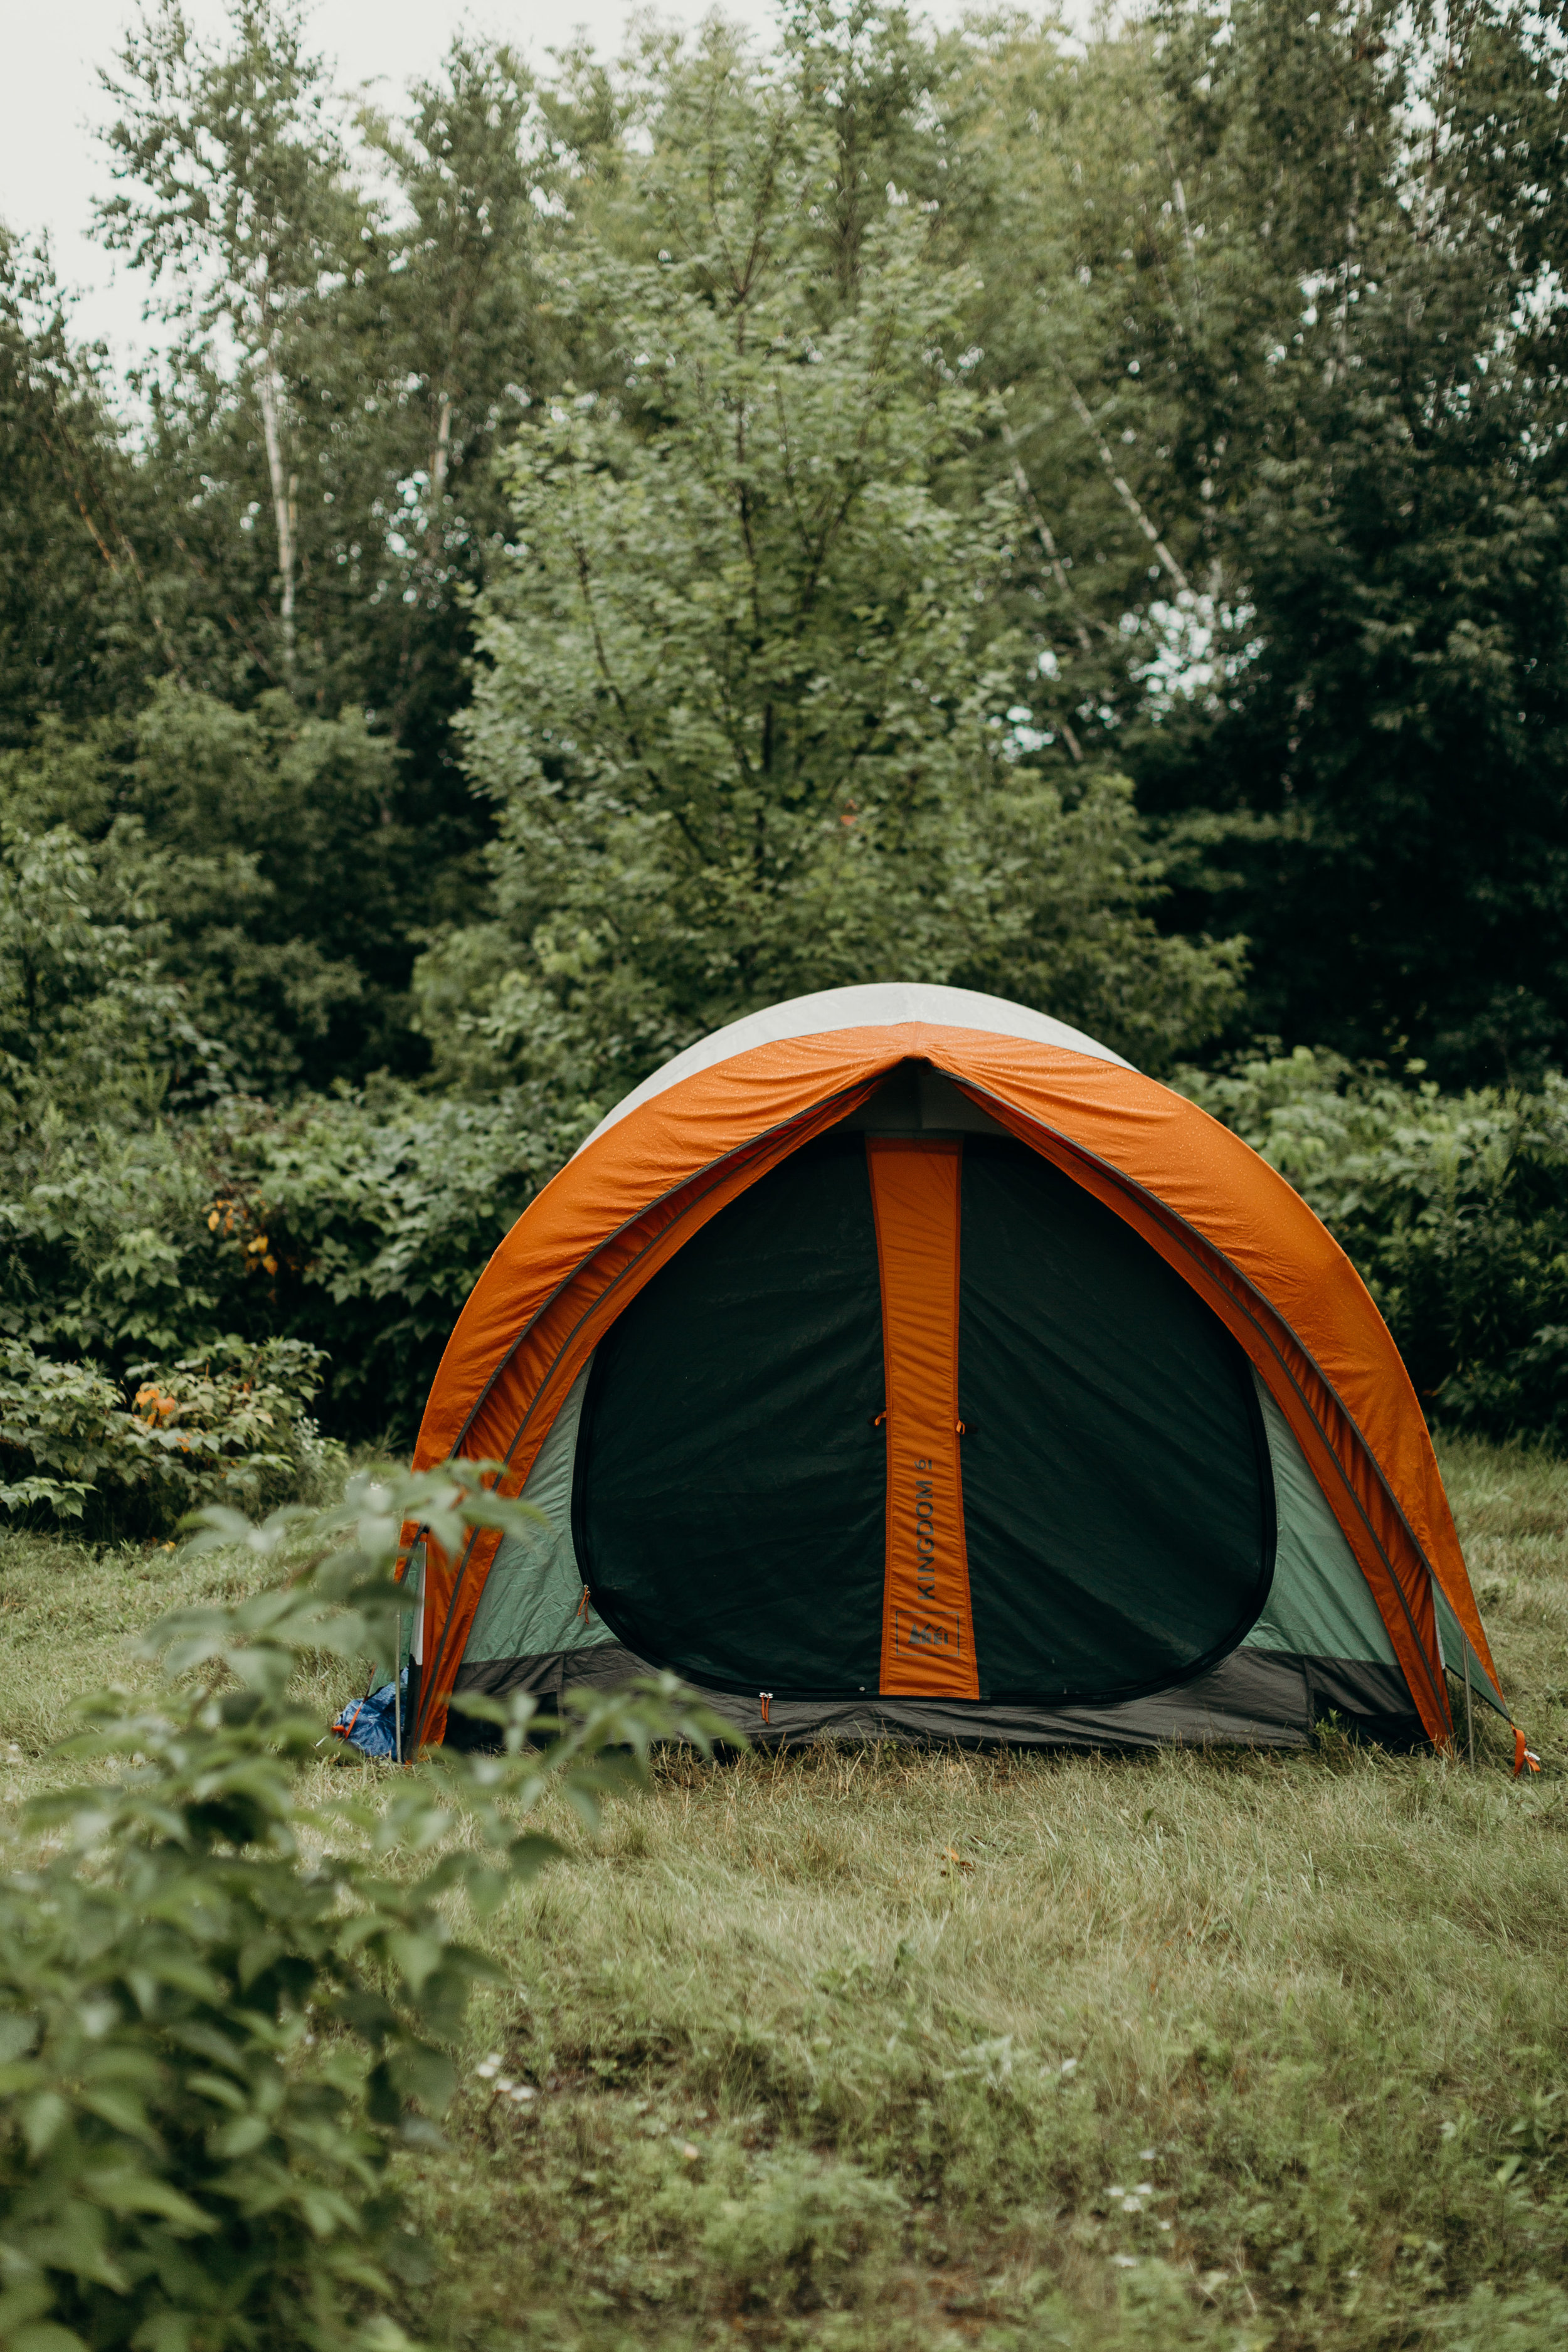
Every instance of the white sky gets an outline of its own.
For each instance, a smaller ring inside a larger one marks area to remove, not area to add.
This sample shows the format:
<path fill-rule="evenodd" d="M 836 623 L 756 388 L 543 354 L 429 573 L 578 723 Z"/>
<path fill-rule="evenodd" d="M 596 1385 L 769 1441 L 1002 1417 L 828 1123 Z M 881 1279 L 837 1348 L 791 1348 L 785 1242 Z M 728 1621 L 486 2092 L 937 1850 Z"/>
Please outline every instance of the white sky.
<path fill-rule="evenodd" d="M 16 233 L 48 230 L 58 276 L 81 297 L 75 319 L 77 333 L 103 338 L 122 363 L 150 339 L 141 317 L 145 289 L 137 276 L 101 252 L 89 238 L 92 197 L 109 188 L 106 161 L 93 133 L 109 111 L 95 70 L 110 60 L 120 35 L 135 12 L 134 0 L 0 0 L 0 218 Z M 315 0 L 316 45 L 335 59 L 342 89 L 379 79 L 388 96 L 436 67 L 454 31 L 463 26 L 513 41 L 540 65 L 580 26 L 603 54 L 614 55 L 631 8 L 626 0 Z M 772 0 L 722 0 L 725 14 L 766 34 L 775 20 Z M 201 34 L 219 34 L 227 17 L 223 0 L 185 0 L 187 15 Z M 662 0 L 656 13 L 668 20 L 693 25 L 708 11 L 709 0 Z M 962 0 L 926 0 L 931 16 L 952 20 L 962 12 Z M 1068 18 L 1088 17 L 1091 0 L 1069 0 Z"/>

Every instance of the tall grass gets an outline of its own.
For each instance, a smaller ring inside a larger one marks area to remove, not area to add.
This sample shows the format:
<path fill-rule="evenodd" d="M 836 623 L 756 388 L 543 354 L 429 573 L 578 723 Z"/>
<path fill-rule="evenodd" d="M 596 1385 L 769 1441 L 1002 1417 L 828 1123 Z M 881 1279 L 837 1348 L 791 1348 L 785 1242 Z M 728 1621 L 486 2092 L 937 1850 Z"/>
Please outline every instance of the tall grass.
<path fill-rule="evenodd" d="M 775 2345 L 1031 2347 L 1432 2347 L 1432 2352 L 1558 2352 L 1568 2325 L 1568 1467 L 1468 1444 L 1444 1460 L 1504 1681 L 1547 1762 L 1539 1780 L 1513 1783 L 1485 1725 L 1482 1768 L 1356 1748 L 1331 1732 L 1302 1757 L 1184 1753 L 1133 1759 L 828 1749 L 711 1766 L 672 1757 L 649 1795 L 618 1803 L 598 1844 L 558 1821 L 574 1859 L 510 1901 L 483 1931 L 509 1981 L 480 2002 L 445 2150 L 399 2159 L 439 2262 L 437 2282 L 395 2315 L 437 2347 Z M 199 1572 L 167 1556 L 89 1555 L 20 1539 L 0 1546 L 0 1701 L 15 1785 L 35 1783 L 70 1691 L 126 1669 L 123 1635 Z"/>

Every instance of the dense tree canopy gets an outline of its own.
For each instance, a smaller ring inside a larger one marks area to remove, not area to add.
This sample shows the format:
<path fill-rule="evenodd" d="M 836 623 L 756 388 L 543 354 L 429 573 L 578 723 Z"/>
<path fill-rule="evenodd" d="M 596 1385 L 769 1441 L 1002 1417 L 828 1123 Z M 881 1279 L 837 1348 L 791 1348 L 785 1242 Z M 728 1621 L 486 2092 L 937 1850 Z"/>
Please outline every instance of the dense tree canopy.
<path fill-rule="evenodd" d="M 1263 1026 L 1376 1054 L 1405 1038 L 1447 1076 L 1520 1074 L 1563 1052 L 1568 950 L 1563 782 L 1568 704 L 1563 313 L 1557 289 L 1567 234 L 1556 13 L 1505 8 L 1363 11 L 1319 25 L 1266 6 L 1235 13 L 1232 40 L 1197 54 L 1195 25 L 1181 19 L 1160 59 L 1176 135 L 1192 160 L 1188 197 L 1220 231 L 1209 253 L 1224 345 L 1201 319 L 1195 330 L 1189 467 L 1210 467 L 1211 547 L 1248 645 L 1229 693 L 1208 724 L 1152 737 L 1140 774 L 1148 808 L 1241 807 L 1273 820 L 1274 839 L 1247 856 L 1231 905 L 1253 940 L 1254 1008 Z"/>
<path fill-rule="evenodd" d="M 1020 530 L 1016 497 L 1005 483 L 978 499 L 953 497 L 952 478 L 986 426 L 963 341 L 970 274 L 937 264 L 923 215 L 885 197 L 849 222 L 836 205 L 849 172 L 844 125 L 718 40 L 690 64 L 637 188 L 630 232 L 574 255 L 559 290 L 616 371 L 604 390 L 555 398 L 520 430 L 509 475 L 516 536 L 480 605 L 482 667 L 463 728 L 469 773 L 497 811 L 492 923 L 458 930 L 422 969 L 426 999 L 507 1058 L 575 1050 L 614 1092 L 686 1041 L 761 1003 L 868 976 L 948 979 L 1053 1005 L 1157 1061 L 1217 1029 L 1236 998 L 1234 954 L 1159 936 L 1144 912 L 1158 875 L 1123 783 L 1107 770 L 1058 781 L 1020 696 L 1038 671 L 1039 640 L 1005 611 Z"/>
<path fill-rule="evenodd" d="M 1087 40 L 1006 10 L 943 34 L 865 0 L 800 0 L 762 46 L 713 21 L 689 39 L 647 31 L 614 69 L 570 49 L 542 62 L 468 35 L 390 111 L 343 102 L 295 0 L 235 0 L 226 37 L 203 43 L 174 0 L 149 0 L 112 62 L 102 234 L 148 269 L 172 337 L 134 387 L 75 342 L 45 254 L 11 223 L 0 259 L 0 425 L 7 478 L 0 738 L 26 761 L 100 776 L 76 817 L 86 834 L 136 807 L 151 842 L 207 864 L 169 934 L 174 971 L 264 1089 L 429 1065 L 481 1089 L 521 1067 L 612 1087 L 718 1016 L 803 981 L 897 967 L 986 981 L 1096 1021 L 1144 1060 L 1268 1031 L 1361 1055 L 1419 1055 L 1452 1079 L 1527 1075 L 1563 1050 L 1564 935 L 1561 48 L 1558 10 L 1164 0 Z M 289 755 L 313 818 L 296 844 L 277 794 L 212 787 L 215 761 L 278 773 L 283 697 L 338 743 Z M 151 788 L 142 743 L 184 731 L 203 773 Z"/>
<path fill-rule="evenodd" d="M 483 1254 L 489 1206 L 515 1203 L 616 1094 L 708 1027 L 792 991 L 898 973 L 996 989 L 1079 1021 L 1156 1072 L 1194 1056 L 1216 1073 L 1268 1038 L 1448 1087 L 1531 1085 L 1568 1050 L 1568 551 L 1562 2 L 1154 0 L 1085 37 L 1006 7 L 944 30 L 871 0 L 793 0 L 761 42 L 714 16 L 689 37 L 643 25 L 613 67 L 574 47 L 532 59 L 470 33 L 382 111 L 345 98 L 299 0 L 233 0 L 222 37 L 200 38 L 176 0 L 144 0 L 114 59 L 99 217 L 108 246 L 147 269 L 163 339 L 130 381 L 88 344 L 27 222 L 0 227 L 0 1066 L 14 1134 L 8 1232 L 59 1239 L 58 1187 L 118 1202 L 165 1166 L 168 1201 L 240 1200 L 273 1276 L 266 1328 L 302 1332 L 304 1290 L 335 1282 L 339 1307 L 413 1284 L 405 1321 L 424 1347 Z M 405 1238 L 354 1255 L 335 1220 L 369 1178 L 344 1137 L 395 1103 L 405 1139 L 366 1147 Z M 37 1307 L 56 1276 L 30 1257 L 5 1292 L 15 1330 L 129 1332 L 107 1307 Z M 307 1203 L 288 1137 L 304 1136 L 334 1204 Z M 232 1290 L 190 1275 L 195 1324 Z"/>

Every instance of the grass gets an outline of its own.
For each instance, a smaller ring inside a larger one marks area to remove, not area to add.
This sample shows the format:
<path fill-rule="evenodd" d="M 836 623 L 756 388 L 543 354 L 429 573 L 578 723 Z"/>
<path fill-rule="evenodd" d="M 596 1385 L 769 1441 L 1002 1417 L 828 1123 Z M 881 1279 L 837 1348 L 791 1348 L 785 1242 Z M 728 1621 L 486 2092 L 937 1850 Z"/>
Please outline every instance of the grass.
<path fill-rule="evenodd" d="M 1444 1465 L 1504 1682 L 1546 1763 L 1538 1780 L 1515 1784 L 1489 1732 L 1483 1769 L 1355 1748 L 1331 1735 L 1304 1757 L 1169 1754 L 1139 1760 L 833 1749 L 716 1766 L 672 1759 L 647 1794 L 617 1804 L 597 1845 L 552 1822 L 572 1853 L 482 1930 L 510 1981 L 479 2003 L 445 2151 L 399 2159 L 438 2278 L 398 2316 L 442 2352 L 759 2345 L 883 2347 L 1431 2347 L 1431 2352 L 1560 2352 L 1568 2316 L 1568 1465 L 1468 1444 L 1447 1448 Z M 232 1578 L 232 1567 L 0 1540 L 0 1726 L 10 1795 L 41 1784 L 73 1691 L 130 1674 L 125 1636 L 159 1610 Z"/>

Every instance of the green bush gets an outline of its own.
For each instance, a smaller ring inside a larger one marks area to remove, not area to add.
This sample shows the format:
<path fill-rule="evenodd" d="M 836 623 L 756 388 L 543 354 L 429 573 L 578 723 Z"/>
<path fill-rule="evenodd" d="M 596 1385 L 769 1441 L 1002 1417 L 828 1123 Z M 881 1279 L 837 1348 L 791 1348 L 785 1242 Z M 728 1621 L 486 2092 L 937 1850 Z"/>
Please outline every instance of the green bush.
<path fill-rule="evenodd" d="M 1299 1049 L 1294 1054 L 1250 1057 L 1218 1074 L 1183 1072 L 1182 1089 L 1248 1140 L 1302 1193 L 1344 1246 L 1385 1315 L 1427 1411 L 1447 1425 L 1496 1438 L 1535 1436 L 1559 1448 L 1568 1444 L 1568 1079 L 1549 1072 L 1536 1093 L 1488 1089 L 1445 1097 L 1411 1065 L 1405 1085 L 1377 1068 L 1356 1067 L 1331 1055 Z"/>
<path fill-rule="evenodd" d="M 894 2183 L 872 2179 L 854 2166 L 826 2161 L 820 2155 L 790 2153 L 772 2158 L 761 2171 L 752 2195 L 743 2201 L 725 2193 L 723 2182 L 686 2200 L 704 2261 L 729 2286 L 738 2306 L 753 2310 L 814 2308 L 835 2299 L 847 2275 L 869 2270 L 873 2277 L 891 2270 L 899 2258 L 900 2231 L 907 2217 L 906 2200 Z"/>
<path fill-rule="evenodd" d="M 165 1101 L 190 1101 L 226 1090 L 228 1055 L 198 1029 L 187 992 L 163 969 L 164 931 L 153 903 L 150 869 L 138 832 L 119 828 L 96 849 L 68 826 L 16 812 L 5 755 L 0 755 L 0 1109 L 10 1127 L 95 1118 L 137 1118 Z"/>
<path fill-rule="evenodd" d="M 258 1569 L 310 1541 L 316 1556 L 238 1604 L 190 1610 L 165 1621 L 148 1639 L 170 1677 L 161 1699 L 144 1706 L 111 1692 L 84 1706 L 88 1728 L 67 1749 L 93 1777 L 33 1805 L 31 1826 L 68 1839 L 64 1853 L 0 1881 L 0 2339 L 17 2352 L 324 2352 L 404 2340 L 385 2318 L 354 2325 L 425 2260 L 386 2185 L 387 2158 L 398 2143 L 428 2143 L 455 2084 L 449 2054 L 473 1982 L 498 1972 L 452 1936 L 447 1909 L 459 1894 L 483 1913 L 559 1850 L 521 1819 L 547 1790 L 560 1790 L 591 1823 L 603 1790 L 636 1774 L 655 1738 L 706 1738 L 706 1721 L 682 1707 L 674 1682 L 587 1705 L 542 1748 L 524 1748 L 534 1702 L 477 1706 L 505 1730 L 502 1754 L 438 1757 L 337 1802 L 308 1804 L 300 1788 L 325 1727 L 297 1697 L 300 1665 L 321 1655 L 391 1658 L 398 1591 L 389 1574 L 405 1512 L 456 1546 L 468 1524 L 511 1523 L 517 1512 L 438 1475 L 357 1477 L 338 1513 L 277 1513 L 260 1528 L 211 1508 L 205 1542 L 242 1544 Z"/>
<path fill-rule="evenodd" d="M 91 1537 L 163 1534 L 196 1506 L 219 1499 L 251 1507 L 315 1496 L 333 1454 L 307 1409 L 321 1380 L 321 1353 L 297 1339 L 273 1339 L 256 1347 L 232 1338 L 217 1342 L 204 1357 L 131 1368 L 132 1397 L 90 1361 L 58 1361 L 38 1354 L 24 1341 L 0 1339 L 0 1509 L 29 1519 L 78 1521 Z"/>
<path fill-rule="evenodd" d="M 604 1108 L 563 1087 L 514 1087 L 486 1101 L 436 1101 L 384 1076 L 368 1089 L 272 1104 L 232 1092 L 237 1072 L 267 1056 L 257 1041 L 283 969 L 247 965 L 260 992 L 239 1021 L 248 1044 L 215 1044 L 204 1025 L 235 997 L 226 961 L 206 994 L 179 960 L 179 922 L 201 896 L 195 870 L 149 848 L 139 818 L 117 818 L 90 844 L 60 824 L 12 759 L 0 772 L 0 1332 L 54 1362 L 79 1360 L 122 1382 L 138 1364 L 204 1358 L 235 1334 L 250 1348 L 291 1339 L 326 1355 L 327 1412 L 335 1433 L 410 1440 L 450 1324 L 500 1236 Z M 241 791 L 245 723 L 209 710 L 203 724 L 239 730 L 225 756 L 226 792 Z M 216 868 L 200 887 L 226 907 L 234 892 Z M 78 1416 L 112 1409 L 82 1393 L 72 1407 Z M 307 1027 L 314 981 L 293 1007 Z M 308 761 L 289 786 L 315 790 Z M 160 725 L 180 714 L 165 697 Z"/>
<path fill-rule="evenodd" d="M 162 1118 L 138 1127 L 47 1121 L 0 1145 L 0 1328 L 47 1355 L 89 1359 L 118 1378 L 142 1361 L 196 1356 L 233 1333 L 253 1345 L 289 1338 L 324 1352 L 322 1421 L 339 1437 L 411 1443 L 437 1362 L 466 1296 L 506 1230 L 598 1115 L 591 1102 L 548 1108 L 520 1089 L 486 1103 L 433 1101 L 400 1086 L 309 1099 L 286 1109 L 234 1098 L 196 1118 Z"/>

